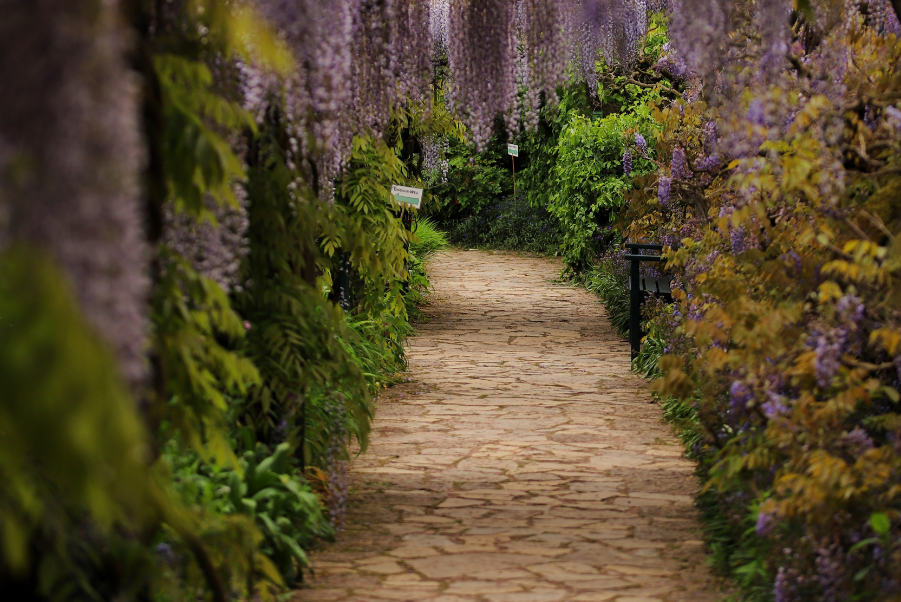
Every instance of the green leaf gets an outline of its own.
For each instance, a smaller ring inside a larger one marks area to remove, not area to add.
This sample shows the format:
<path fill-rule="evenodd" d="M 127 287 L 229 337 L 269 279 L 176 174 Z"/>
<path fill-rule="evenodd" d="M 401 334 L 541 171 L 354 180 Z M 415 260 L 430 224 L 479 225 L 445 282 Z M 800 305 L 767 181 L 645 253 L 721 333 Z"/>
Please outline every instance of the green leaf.
<path fill-rule="evenodd" d="M 871 513 L 870 524 L 874 532 L 881 536 L 887 535 L 891 527 L 891 522 L 889 518 L 885 513 L 879 512 Z"/>

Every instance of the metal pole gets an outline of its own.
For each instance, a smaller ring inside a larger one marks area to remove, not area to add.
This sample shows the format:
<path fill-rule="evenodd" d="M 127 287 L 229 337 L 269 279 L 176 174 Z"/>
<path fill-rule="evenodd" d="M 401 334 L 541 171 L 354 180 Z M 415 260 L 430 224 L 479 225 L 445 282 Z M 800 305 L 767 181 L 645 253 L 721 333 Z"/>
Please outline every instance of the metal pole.
<path fill-rule="evenodd" d="M 513 166 L 513 176 L 514 196 L 514 201 L 516 198 L 516 191 L 515 170 L 515 155 L 511 155 L 511 158 Z"/>

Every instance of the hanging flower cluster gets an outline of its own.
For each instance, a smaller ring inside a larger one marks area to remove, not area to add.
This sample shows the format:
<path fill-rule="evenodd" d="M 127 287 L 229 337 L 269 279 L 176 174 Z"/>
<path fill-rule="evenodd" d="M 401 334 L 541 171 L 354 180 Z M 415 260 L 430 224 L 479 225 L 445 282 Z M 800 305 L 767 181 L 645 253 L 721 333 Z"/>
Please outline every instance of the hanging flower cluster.
<path fill-rule="evenodd" d="M 429 103 L 435 64 L 446 56 L 450 73 L 445 89 L 447 103 L 467 124 L 478 147 L 488 140 L 496 117 L 505 117 L 509 129 L 516 130 L 523 115 L 528 126 L 535 123 L 541 93 L 552 93 L 564 80 L 570 60 L 592 91 L 596 89 L 595 64 L 600 59 L 627 66 L 633 61 L 647 29 L 647 3 L 643 0 L 561 0 L 555 3 L 538 0 L 345 0 L 323 3 L 312 0 L 255 0 L 264 14 L 295 53 L 298 69 L 281 87 L 288 98 L 292 123 L 296 124 L 300 151 L 308 157 L 327 152 L 319 158 L 330 176 L 345 162 L 353 135 L 365 131 L 379 133 L 387 123 L 393 106 L 409 101 Z M 260 99 L 258 76 L 248 91 L 255 104 Z"/>
<path fill-rule="evenodd" d="M 447 157 L 449 150 L 449 140 L 445 137 L 439 137 L 429 136 L 422 143 L 422 170 L 424 175 L 424 179 L 430 184 L 441 183 L 446 183 L 449 169 L 449 162 Z"/>
<path fill-rule="evenodd" d="M 86 11 L 76 3 L 53 1 L 39 3 L 19 2 L 6 6 L 0 24 L 0 74 L 11 92 L 0 97 L 0 249 L 19 241 L 48 251 L 70 279 L 84 315 L 117 353 L 123 377 L 134 385 L 143 379 L 147 277 L 144 265 L 149 251 L 144 237 L 137 175 L 143 159 L 138 121 L 138 91 L 126 65 L 127 36 L 117 18 L 117 11 L 107 3 L 99 4 L 95 11 Z"/>

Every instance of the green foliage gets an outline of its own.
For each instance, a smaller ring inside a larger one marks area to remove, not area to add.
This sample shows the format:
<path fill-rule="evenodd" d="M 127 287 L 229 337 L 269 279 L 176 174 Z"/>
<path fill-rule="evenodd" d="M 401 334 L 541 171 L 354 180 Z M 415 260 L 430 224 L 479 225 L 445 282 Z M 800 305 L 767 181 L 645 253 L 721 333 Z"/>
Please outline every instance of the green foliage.
<path fill-rule="evenodd" d="M 449 242 L 445 233 L 440 230 L 432 219 L 425 217 L 417 220 L 414 232 L 414 238 L 410 245 L 410 253 L 418 260 L 423 263 L 427 262 L 432 256 L 449 246 Z"/>
<path fill-rule="evenodd" d="M 268 600 L 296 580 L 314 539 L 332 536 L 318 500 L 300 470 L 348 459 L 351 440 L 365 450 L 372 415 L 372 396 L 405 366 L 403 343 L 411 331 L 406 310 L 429 285 L 422 262 L 447 243 L 439 232 L 424 227 L 417 241 L 407 228 L 410 215 L 388 194 L 392 183 L 417 184 L 419 154 L 408 152 L 412 140 L 437 133 L 464 135 L 459 123 L 440 107 L 429 114 L 412 103 L 396 111 L 394 128 L 383 141 L 368 135 L 356 139 L 350 165 L 338 182 L 334 204 L 300 182 L 317 183 L 315 160 L 298 160 L 284 117 L 273 107 L 260 124 L 236 102 L 234 57 L 288 74 L 293 61 L 282 43 L 244 3 L 200 0 L 184 3 L 177 27 L 168 28 L 152 2 L 128 5 L 137 35 L 134 58 L 142 80 L 144 133 L 148 160 L 145 185 L 151 283 L 148 388 L 131 392 L 118 383 L 115 361 L 81 316 L 64 280 L 47 260 L 34 250 L 6 249 L 0 255 L 0 327 L 5 335 L 0 367 L 6 398 L 0 413 L 0 475 L 6 483 L 0 496 L 0 581 L 21 588 L 21 597 L 96 600 L 149 598 L 169 602 L 238 596 Z M 250 202 L 249 255 L 233 297 L 165 244 L 169 217 L 216 226 L 215 204 L 237 207 L 236 190 L 245 182 Z M 346 254 L 358 277 L 360 303 L 349 316 L 327 299 L 335 254 Z"/>
<path fill-rule="evenodd" d="M 373 317 L 385 311 L 399 316 L 405 310 L 402 295 L 403 282 L 407 279 L 406 266 L 409 259 L 407 248 L 412 239 L 412 234 L 399 217 L 406 209 L 395 200 L 390 192 L 392 184 L 418 184 L 407 177 L 407 169 L 395 150 L 382 141 L 369 136 L 355 138 L 350 165 L 341 180 L 333 218 L 339 228 L 322 237 L 321 246 L 326 256 L 332 258 L 339 249 L 349 254 L 349 260 L 355 272 L 362 280 L 361 310 Z"/>
<path fill-rule="evenodd" d="M 662 210 L 650 190 L 634 197 L 632 226 L 637 234 L 662 231 L 680 236 L 682 245 L 669 253 L 669 265 L 682 280 L 672 317 L 658 316 L 670 350 L 658 363 L 663 373 L 653 386 L 686 421 L 705 485 L 706 515 L 714 533 L 720 567 L 733 576 L 749 599 L 770 600 L 775 586 L 800 599 L 888 600 L 901 566 L 901 490 L 897 485 L 901 467 L 898 451 L 901 332 L 901 228 L 895 196 L 898 134 L 879 112 L 870 120 L 824 96 L 812 95 L 798 108 L 796 91 L 763 87 L 740 99 L 793 108 L 793 116 L 782 134 L 767 141 L 762 135 L 745 157 L 674 187 L 669 210 Z M 885 65 L 894 65 L 901 52 L 897 39 L 859 31 L 846 39 L 856 70 L 841 81 L 853 98 L 879 97 L 894 107 L 901 99 L 901 90 L 883 77 Z M 716 111 L 698 104 L 658 111 L 661 133 L 657 148 L 664 156 L 678 144 L 690 158 L 700 154 L 703 122 L 717 117 Z M 822 123 L 834 129 L 834 138 L 821 136 Z M 823 574 L 823 580 L 799 577 Z M 792 554 L 772 554 L 788 548 Z"/>
<path fill-rule="evenodd" d="M 653 323 L 651 323 L 651 330 L 642 340 L 641 348 L 639 352 L 632 362 L 632 371 L 642 375 L 647 378 L 655 378 L 661 375 L 658 364 L 660 359 L 664 354 L 666 346 L 666 341 L 655 329 Z"/>
<path fill-rule="evenodd" d="M 556 148 L 561 134 L 573 116 L 591 116 L 595 108 L 586 86 L 582 84 L 565 86 L 559 89 L 557 103 L 547 104 L 540 109 L 538 124 L 535 129 L 526 132 L 522 135 L 521 154 L 526 160 L 517 172 L 518 188 L 528 196 L 529 203 L 534 207 L 547 208 L 551 202 L 556 190 L 556 182 L 554 176 L 557 158 Z"/>
<path fill-rule="evenodd" d="M 431 198 L 428 211 L 440 224 L 444 225 L 478 213 L 495 199 L 512 194 L 513 188 L 512 163 L 506 152 L 506 146 L 498 136 L 494 136 L 484 152 L 477 153 L 474 147 L 455 137 L 450 137 L 449 169 L 447 182 L 435 184 L 430 188 Z"/>
<path fill-rule="evenodd" d="M 246 394 L 249 387 L 259 383 L 259 374 L 255 364 L 223 343 L 230 340 L 233 348 L 239 345 L 246 333 L 240 317 L 234 312 L 227 296 L 218 284 L 197 274 L 189 264 L 176 254 L 163 247 L 160 257 L 166 266 L 155 290 L 153 328 L 160 369 L 165 376 L 167 403 L 161 407 L 159 419 L 177 430 L 183 440 L 204 457 L 222 462 L 235 462 L 227 438 L 226 414 L 229 408 L 229 393 Z M 165 429 L 158 434 L 164 440 L 171 434 Z"/>
<path fill-rule="evenodd" d="M 649 135 L 648 117 L 643 109 L 637 112 L 609 115 L 600 119 L 592 119 L 574 114 L 562 132 L 555 150 L 556 160 L 554 169 L 555 187 L 548 209 L 559 220 L 563 233 L 561 248 L 564 259 L 571 270 L 578 273 L 588 268 L 596 255 L 605 250 L 605 235 L 618 216 L 618 211 L 625 201 L 625 194 L 632 188 L 632 176 L 625 176 L 623 169 L 623 154 L 630 146 L 628 137 L 640 132 Z M 637 176 L 656 168 L 650 159 L 635 153 L 633 159 L 633 172 Z"/>
<path fill-rule="evenodd" d="M 406 369 L 406 358 L 402 344 L 405 339 L 412 334 L 412 328 L 406 320 L 398 317 L 388 322 L 382 319 L 372 319 L 360 314 L 348 314 L 346 318 L 347 337 L 339 339 L 346 351 L 359 366 L 373 394 L 377 394 L 381 387 L 394 381 L 394 375 Z M 405 297 L 411 297 L 409 292 Z"/>
<path fill-rule="evenodd" d="M 237 203 L 232 186 L 233 182 L 244 177 L 241 161 L 235 154 L 230 143 L 215 129 L 240 132 L 244 129 L 255 131 L 256 126 L 252 117 L 237 104 L 229 101 L 213 90 L 212 74 L 205 64 L 170 54 L 155 56 L 156 73 L 160 84 L 165 126 L 163 137 L 164 167 L 169 185 L 169 193 L 177 208 L 199 216 L 205 216 L 204 195 L 210 194 L 221 202 Z"/>
<path fill-rule="evenodd" d="M 420 218 L 415 222 L 414 239 L 410 246 L 411 262 L 409 268 L 409 278 L 407 291 L 405 297 L 407 315 L 414 319 L 421 317 L 420 306 L 424 305 L 431 285 L 426 272 L 426 264 L 433 256 L 450 245 L 446 234 L 437 228 L 433 221 L 428 218 Z"/>
<path fill-rule="evenodd" d="M 454 225 L 449 234 L 450 239 L 456 244 L 472 247 L 481 247 L 517 250 L 552 255 L 556 255 L 559 251 L 560 229 L 556 219 L 544 209 L 530 206 L 524 194 L 515 199 L 508 197 L 500 199 L 483 208 L 481 212 L 471 215 Z"/>
<path fill-rule="evenodd" d="M 131 396 L 118 377 L 118 369 L 111 352 L 85 322 L 66 280 L 50 259 L 34 248 L 12 247 L 0 254 L 0 325 L 5 343 L 0 347 L 0 380 L 3 384 L 3 402 L 0 406 L 0 477 L 4 482 L 0 496 L 0 552 L 4 561 L 0 572 L 24 573 L 37 560 L 40 587 L 48 591 L 75 569 L 66 549 L 74 542 L 76 523 L 89 518 L 100 540 L 119 528 L 142 528 L 158 507 L 153 485 L 146 477 L 147 441 Z M 35 537 L 42 542 L 44 554 L 33 558 Z"/>
<path fill-rule="evenodd" d="M 343 393 L 361 445 L 365 448 L 371 414 L 369 391 L 361 370 L 339 341 L 344 337 L 344 311 L 325 299 L 316 282 L 316 264 L 320 253 L 316 240 L 321 225 L 328 225 L 328 205 L 307 194 L 303 203 L 297 203 L 289 185 L 294 179 L 279 142 L 277 130 L 271 126 L 264 130 L 251 164 L 248 191 L 250 202 L 250 228 L 248 232 L 252 251 L 246 265 L 245 279 L 251 283 L 237 299 L 238 309 L 249 323 L 246 352 L 261 373 L 262 383 L 252 389 L 245 405 L 244 419 L 255 429 L 261 440 L 266 440 L 276 426 L 286 420 L 292 443 L 299 444 L 304 423 L 316 412 L 304 402 L 321 397 L 316 392 L 324 389 Z M 307 438 L 305 442 L 304 457 L 327 445 Z M 371 248 L 361 250 L 367 257 L 373 254 Z"/>
<path fill-rule="evenodd" d="M 322 511 L 319 500 L 292 462 L 291 447 L 288 443 L 281 443 L 271 452 L 263 445 L 258 443 L 243 454 L 239 462 L 239 470 L 209 464 L 173 449 L 169 459 L 174 468 L 174 484 L 183 499 L 190 504 L 199 506 L 212 513 L 226 515 L 243 515 L 251 519 L 263 537 L 256 548 L 271 560 L 286 583 L 294 583 L 299 573 L 299 568 L 310 565 L 305 550 L 316 538 L 332 539 L 332 530 Z"/>

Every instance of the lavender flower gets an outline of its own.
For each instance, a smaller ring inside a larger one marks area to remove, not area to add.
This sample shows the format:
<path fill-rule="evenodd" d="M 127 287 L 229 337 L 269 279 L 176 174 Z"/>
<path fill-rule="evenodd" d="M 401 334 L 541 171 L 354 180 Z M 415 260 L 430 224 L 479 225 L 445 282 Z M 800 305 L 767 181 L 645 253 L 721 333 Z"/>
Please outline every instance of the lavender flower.
<path fill-rule="evenodd" d="M 874 443 L 865 430 L 859 427 L 856 427 L 851 431 L 842 436 L 842 443 L 851 451 L 854 456 L 858 456 L 869 450 L 874 448 Z"/>
<path fill-rule="evenodd" d="M 847 331 L 843 329 L 832 329 L 815 337 L 815 367 L 818 385 L 824 389 L 830 387 L 833 379 L 840 366 L 839 360 L 843 352 L 847 339 Z"/>
<path fill-rule="evenodd" d="M 730 405 L 734 411 L 744 411 L 749 403 L 754 399 L 754 394 L 750 387 L 741 381 L 735 380 L 730 386 L 729 392 L 730 396 Z"/>
<path fill-rule="evenodd" d="M 235 186 L 237 206 L 223 205 L 211 198 L 204 199 L 207 209 L 215 219 L 216 223 L 180 212 L 170 203 L 165 209 L 166 225 L 163 242 L 190 262 L 198 273 L 213 280 L 227 293 L 240 290 L 238 276 L 242 260 L 249 252 L 249 243 L 246 234 L 249 223 L 246 207 L 246 194 L 242 186 Z"/>
<path fill-rule="evenodd" d="M 169 565 L 174 565 L 176 561 L 176 556 L 171 546 L 166 543 L 158 543 L 154 550 L 160 560 Z"/>
<path fill-rule="evenodd" d="M 447 156 L 449 149 L 449 140 L 445 137 L 437 137 L 429 136 L 422 142 L 422 169 L 425 179 L 429 184 L 446 183 L 449 169 L 449 162 Z"/>
<path fill-rule="evenodd" d="M 681 146 L 676 146 L 672 153 L 671 166 L 671 174 L 673 179 L 680 180 L 686 180 L 692 178 L 692 173 L 688 166 L 685 153 Z"/>
<path fill-rule="evenodd" d="M 339 399 L 330 399 L 324 407 L 329 420 L 329 444 L 326 454 L 326 462 L 329 473 L 329 479 L 327 488 L 329 492 L 329 509 L 330 523 L 339 533 L 344 529 L 349 483 L 347 475 L 347 462 L 343 459 L 344 449 L 347 437 L 347 430 L 344 424 L 346 410 L 344 405 Z"/>
<path fill-rule="evenodd" d="M 450 9 L 448 52 L 449 66 L 454 75 L 447 88 L 448 105 L 463 114 L 478 148 L 483 148 L 491 134 L 492 123 L 496 115 L 501 114 L 516 119 L 512 108 L 515 103 L 517 84 L 515 76 L 516 70 L 516 41 L 512 25 L 515 16 L 513 5 L 505 0 L 486 0 L 477 3 L 460 0 L 451 0 Z"/>
<path fill-rule="evenodd" d="M 758 126 L 767 126 L 767 121 L 764 103 L 760 98 L 756 98 L 751 101 L 746 114 L 747 120 L 751 123 Z"/>
<path fill-rule="evenodd" d="M 839 602 L 846 599 L 842 586 L 845 577 L 844 573 L 846 561 L 840 544 L 835 543 L 827 547 L 823 547 L 817 550 L 816 555 L 817 579 L 821 588 L 821 595 L 819 599 L 825 602 Z"/>
<path fill-rule="evenodd" d="M 774 602 L 801 602 L 797 596 L 796 585 L 796 578 L 794 578 L 794 572 L 781 565 L 778 569 L 776 578 L 774 584 Z"/>
<path fill-rule="evenodd" d="M 729 28 L 734 4 L 725 0 L 675 0 L 673 8 L 672 24 L 670 29 L 674 45 L 693 69 L 710 74 L 720 62 Z"/>
<path fill-rule="evenodd" d="M 696 164 L 697 169 L 705 171 L 712 171 L 717 169 L 723 163 L 720 157 L 717 153 L 713 153 L 704 157 L 699 161 Z"/>
<path fill-rule="evenodd" d="M 128 34 L 119 28 L 116 2 L 90 3 L 52 0 L 5 3 L 0 24 L 0 75 L 11 93 L 0 96 L 0 147 L 7 161 L 22 157 L 30 168 L 23 178 L 0 178 L 0 197 L 4 206 L 0 215 L 0 246 L 19 240 L 49 251 L 70 279 L 83 314 L 117 354 L 122 375 L 133 386 L 144 380 L 147 291 L 146 265 L 149 254 L 143 231 L 143 205 L 137 181 L 143 162 L 136 81 L 127 65 Z"/>
<path fill-rule="evenodd" d="M 691 72 L 688 66 L 679 54 L 672 49 L 669 44 L 665 44 L 663 48 L 664 53 L 658 60 L 654 67 L 655 72 L 677 82 L 684 81 L 691 77 Z"/>
<path fill-rule="evenodd" d="M 790 8 L 780 0 L 757 0 L 755 19 L 761 33 L 761 40 L 764 53 L 760 63 L 762 68 L 759 73 L 766 76 L 774 75 L 780 71 L 785 61 L 785 55 L 788 50 L 791 32 L 789 26 Z"/>
<path fill-rule="evenodd" d="M 901 130 L 901 110 L 893 106 L 885 107 L 885 113 L 887 117 L 887 122 L 896 130 Z"/>
<path fill-rule="evenodd" d="M 845 322 L 849 322 L 856 326 L 862 321 L 866 310 L 865 306 L 859 297 L 853 295 L 847 294 L 837 301 L 836 308 L 840 316 Z"/>
<path fill-rule="evenodd" d="M 704 147 L 708 154 L 714 154 L 717 146 L 718 138 L 718 127 L 716 122 L 712 120 L 706 122 L 703 131 L 704 143 Z"/>
<path fill-rule="evenodd" d="M 731 229 L 730 236 L 731 250 L 734 255 L 740 254 L 752 248 L 757 248 L 758 242 L 755 237 L 753 237 L 747 229 L 743 227 L 740 227 Z"/>
<path fill-rule="evenodd" d="M 648 150 L 647 143 L 644 137 L 641 133 L 635 133 L 634 138 L 635 143 L 638 150 L 641 156 L 647 158 L 648 154 Z"/>
<path fill-rule="evenodd" d="M 665 207 L 669 205 L 670 201 L 671 188 L 672 178 L 665 176 L 660 176 L 658 184 L 658 197 L 660 205 Z"/>
<path fill-rule="evenodd" d="M 766 394 L 767 401 L 762 404 L 761 408 L 767 418 L 771 420 L 786 415 L 791 411 L 791 407 L 787 398 L 773 390 L 769 390 Z"/>
<path fill-rule="evenodd" d="M 756 523 L 755 530 L 758 537 L 763 538 L 767 537 L 772 532 L 775 527 L 775 521 L 772 514 L 765 512 L 759 512 Z"/>

